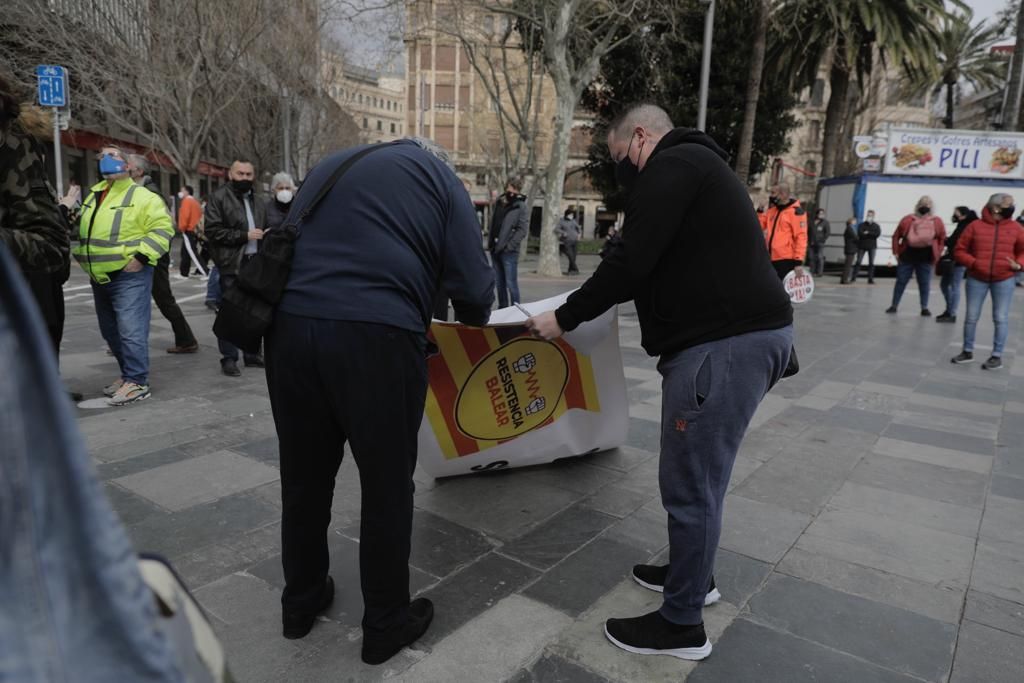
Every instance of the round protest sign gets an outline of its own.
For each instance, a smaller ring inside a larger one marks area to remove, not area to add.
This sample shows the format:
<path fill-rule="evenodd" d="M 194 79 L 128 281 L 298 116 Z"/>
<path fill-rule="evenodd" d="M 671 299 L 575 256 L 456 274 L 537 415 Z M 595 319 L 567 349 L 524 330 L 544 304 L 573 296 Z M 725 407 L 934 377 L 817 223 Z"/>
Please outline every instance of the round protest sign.
<path fill-rule="evenodd" d="M 812 298 L 814 290 L 814 281 L 810 273 L 805 270 L 802 276 L 798 277 L 794 271 L 790 271 L 783 280 L 784 287 L 793 304 L 808 302 Z"/>

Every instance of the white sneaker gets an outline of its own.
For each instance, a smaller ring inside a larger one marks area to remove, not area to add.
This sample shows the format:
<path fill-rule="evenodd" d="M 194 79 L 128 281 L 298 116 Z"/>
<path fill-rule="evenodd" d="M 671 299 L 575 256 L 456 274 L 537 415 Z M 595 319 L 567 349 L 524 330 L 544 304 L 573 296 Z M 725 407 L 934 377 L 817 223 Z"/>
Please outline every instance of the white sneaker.
<path fill-rule="evenodd" d="M 114 396 L 124 383 L 124 379 L 119 378 L 109 385 L 103 388 L 103 395 L 109 398 Z"/>
<path fill-rule="evenodd" d="M 149 385 L 140 385 L 133 382 L 124 382 L 114 395 L 108 401 L 108 405 L 115 406 L 123 406 L 134 402 L 143 400 L 151 396 Z"/>
<path fill-rule="evenodd" d="M 186 280 L 189 278 L 186 276 L 184 276 L 179 273 L 177 273 L 172 276 L 176 279 L 182 280 Z"/>

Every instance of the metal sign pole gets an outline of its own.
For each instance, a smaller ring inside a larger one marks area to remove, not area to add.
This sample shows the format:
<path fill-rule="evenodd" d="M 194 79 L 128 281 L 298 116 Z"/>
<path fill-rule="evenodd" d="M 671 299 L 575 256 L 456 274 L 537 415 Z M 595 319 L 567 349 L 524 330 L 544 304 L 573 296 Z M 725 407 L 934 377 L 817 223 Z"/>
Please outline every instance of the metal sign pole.
<path fill-rule="evenodd" d="M 54 135 L 54 139 L 53 143 L 56 178 L 58 199 L 64 197 L 61 149 L 59 110 L 55 108 L 53 109 Z"/>

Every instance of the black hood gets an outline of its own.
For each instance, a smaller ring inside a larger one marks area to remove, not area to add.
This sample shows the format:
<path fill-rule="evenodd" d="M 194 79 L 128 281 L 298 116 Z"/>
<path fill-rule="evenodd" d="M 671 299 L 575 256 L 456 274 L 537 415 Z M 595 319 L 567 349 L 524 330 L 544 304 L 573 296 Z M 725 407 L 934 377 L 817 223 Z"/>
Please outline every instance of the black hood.
<path fill-rule="evenodd" d="M 663 136 L 657 145 L 652 156 L 668 148 L 684 144 L 699 144 L 711 150 L 728 163 L 729 156 L 714 140 L 711 136 L 700 130 L 680 127 L 673 130 Z"/>

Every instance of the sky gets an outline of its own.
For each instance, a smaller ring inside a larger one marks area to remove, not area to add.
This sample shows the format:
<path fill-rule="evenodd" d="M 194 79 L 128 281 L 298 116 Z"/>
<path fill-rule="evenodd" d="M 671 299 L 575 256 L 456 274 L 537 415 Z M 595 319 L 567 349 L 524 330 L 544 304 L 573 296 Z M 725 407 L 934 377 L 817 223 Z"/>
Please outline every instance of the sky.
<path fill-rule="evenodd" d="M 1007 0 L 966 0 L 965 4 L 971 7 L 974 11 L 974 15 L 975 19 L 991 19 L 1001 10 L 1007 5 Z"/>

